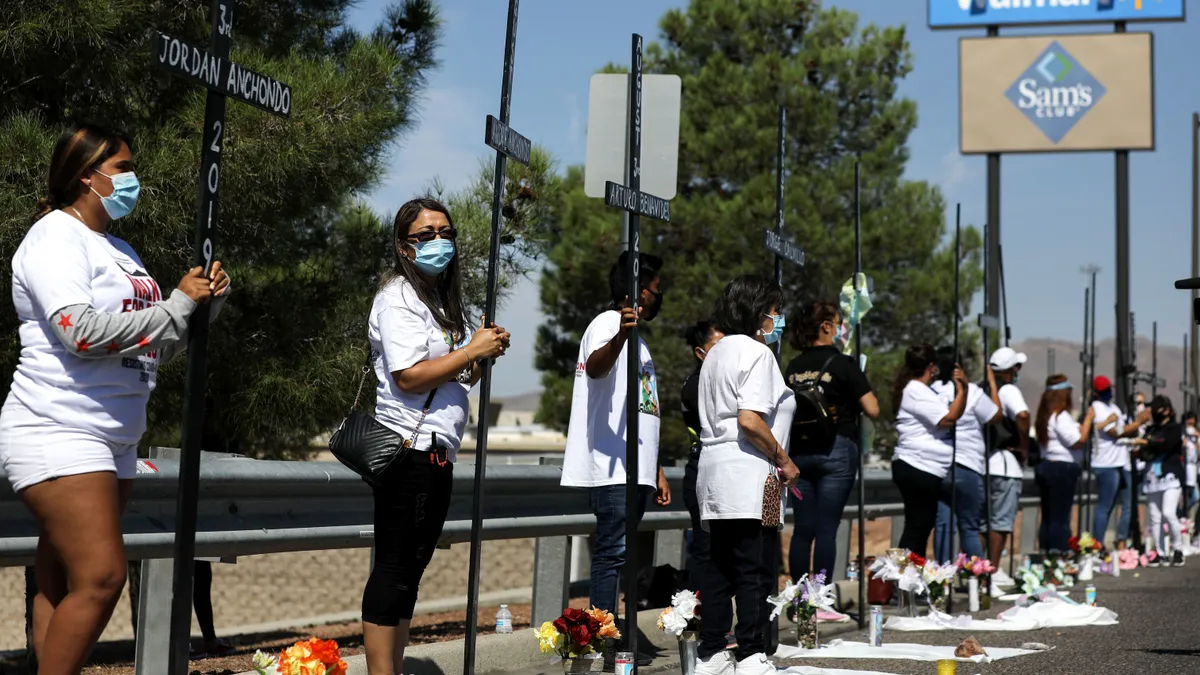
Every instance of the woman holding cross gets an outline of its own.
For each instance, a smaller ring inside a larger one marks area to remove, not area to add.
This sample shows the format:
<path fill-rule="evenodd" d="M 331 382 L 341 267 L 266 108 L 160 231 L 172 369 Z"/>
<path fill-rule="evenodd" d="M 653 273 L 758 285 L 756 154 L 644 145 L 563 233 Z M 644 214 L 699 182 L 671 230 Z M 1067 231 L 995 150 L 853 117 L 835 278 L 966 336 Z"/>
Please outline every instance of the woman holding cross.
<path fill-rule="evenodd" d="M 35 569 L 38 592 L 33 602 L 33 641 L 41 675 L 77 675 L 110 618 L 126 580 L 126 563 L 120 520 L 136 473 L 137 446 L 146 428 L 146 407 L 158 367 L 185 348 L 188 319 L 200 304 L 211 302 L 214 319 L 229 291 L 229 277 L 215 261 L 209 276 L 199 266 L 190 270 L 167 299 L 130 245 L 109 233 L 110 224 L 132 212 L 140 192 L 129 139 L 116 131 L 88 124 L 74 126 L 60 137 L 51 156 L 46 197 L 40 200 L 34 222 L 12 259 L 12 296 L 20 324 L 21 356 L 0 416 L 0 463 L 13 487 L 38 522 L 39 536 Z"/>

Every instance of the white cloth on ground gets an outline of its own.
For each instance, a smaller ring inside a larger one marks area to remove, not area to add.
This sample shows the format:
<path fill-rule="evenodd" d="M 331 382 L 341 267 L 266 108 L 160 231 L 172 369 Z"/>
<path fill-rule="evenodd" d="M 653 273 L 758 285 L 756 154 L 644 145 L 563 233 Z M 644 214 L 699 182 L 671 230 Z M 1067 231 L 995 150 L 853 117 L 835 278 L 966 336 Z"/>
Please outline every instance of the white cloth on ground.
<path fill-rule="evenodd" d="M 1027 607 L 1014 607 L 1002 613 L 995 619 L 975 619 L 968 615 L 952 617 L 943 613 L 932 613 L 928 616 L 916 618 L 894 616 L 889 618 L 884 629 L 907 632 L 944 631 L 949 630 L 1010 632 L 1027 631 L 1045 628 L 1059 628 L 1085 626 L 1100 626 L 1117 625 L 1118 619 L 1117 614 L 1109 609 L 1052 600 L 1034 603 Z"/>
<path fill-rule="evenodd" d="M 835 639 L 817 649 L 810 650 L 788 645 L 780 645 L 775 654 L 775 659 L 831 658 L 854 659 L 888 659 L 926 661 L 953 660 L 961 662 L 987 663 L 993 661 L 1037 653 L 1030 650 L 992 647 L 987 649 L 988 654 L 967 658 L 958 658 L 954 656 L 955 647 L 885 642 L 881 647 L 876 647 L 864 642 L 855 642 Z"/>
<path fill-rule="evenodd" d="M 869 671 L 823 668 L 807 666 L 792 666 L 778 669 L 779 675 L 787 674 L 788 675 L 891 675 L 893 674 L 876 671 Z"/>

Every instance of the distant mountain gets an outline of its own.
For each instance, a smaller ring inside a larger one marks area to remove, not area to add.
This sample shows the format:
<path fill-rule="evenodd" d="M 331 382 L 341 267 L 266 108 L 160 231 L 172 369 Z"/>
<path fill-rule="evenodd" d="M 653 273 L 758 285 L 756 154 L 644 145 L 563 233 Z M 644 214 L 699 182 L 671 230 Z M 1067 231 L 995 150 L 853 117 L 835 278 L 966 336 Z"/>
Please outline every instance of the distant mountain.
<path fill-rule="evenodd" d="M 1054 368 L 1059 373 L 1065 374 L 1076 387 L 1078 396 L 1082 387 L 1090 387 L 1090 383 L 1082 383 L 1081 344 L 1062 340 L 1044 339 L 1028 339 L 1012 345 L 1014 349 L 1027 354 L 1028 360 L 1022 370 L 1019 386 L 1033 412 L 1037 408 L 1049 371 L 1049 350 L 1054 349 Z M 1182 395 L 1179 389 L 1184 373 L 1184 354 L 1182 345 L 1166 345 L 1159 343 L 1157 351 L 1157 372 L 1166 382 L 1166 388 L 1158 392 L 1169 396 L 1177 408 L 1181 407 Z M 1104 375 L 1115 381 L 1114 366 L 1116 359 L 1116 347 L 1114 338 L 1096 342 L 1096 362 L 1097 374 Z M 1136 359 L 1135 364 L 1139 370 L 1149 372 L 1153 371 L 1152 344 L 1150 338 L 1140 337 L 1137 342 Z M 1148 398 L 1152 390 L 1147 385 L 1139 383 L 1136 389 L 1145 393 Z"/>

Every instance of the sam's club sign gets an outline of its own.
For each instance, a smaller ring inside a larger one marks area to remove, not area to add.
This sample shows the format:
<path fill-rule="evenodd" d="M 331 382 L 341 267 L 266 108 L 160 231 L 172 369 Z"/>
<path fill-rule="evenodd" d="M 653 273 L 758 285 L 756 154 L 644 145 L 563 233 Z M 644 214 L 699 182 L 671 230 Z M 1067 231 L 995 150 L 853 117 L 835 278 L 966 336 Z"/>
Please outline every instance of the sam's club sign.
<path fill-rule="evenodd" d="M 928 0 L 928 23 L 931 28 L 951 28 L 1048 24 L 1115 22 L 1182 21 L 1185 17 L 1184 0 Z"/>

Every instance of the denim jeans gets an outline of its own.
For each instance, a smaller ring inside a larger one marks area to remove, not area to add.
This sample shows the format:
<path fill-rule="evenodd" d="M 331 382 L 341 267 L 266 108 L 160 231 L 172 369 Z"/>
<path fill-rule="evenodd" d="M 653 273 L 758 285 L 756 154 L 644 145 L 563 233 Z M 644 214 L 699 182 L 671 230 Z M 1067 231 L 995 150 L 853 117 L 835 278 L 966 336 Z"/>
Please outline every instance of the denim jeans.
<path fill-rule="evenodd" d="M 954 561 L 958 552 L 951 550 L 952 529 L 951 506 L 951 492 L 956 493 L 954 503 L 957 512 L 952 520 L 957 523 L 960 550 L 968 556 L 986 557 L 980 537 L 985 509 L 985 493 L 982 475 L 958 464 L 952 482 L 950 473 L 943 479 L 934 532 L 934 550 L 937 560 L 941 562 Z"/>
<path fill-rule="evenodd" d="M 591 562 L 590 601 L 593 606 L 617 614 L 620 574 L 625 562 L 626 546 L 626 486 L 622 484 L 590 488 L 591 507 L 597 520 L 597 526 Z M 646 486 L 640 486 L 639 508 L 636 517 L 639 524 L 654 489 Z"/>
<path fill-rule="evenodd" d="M 1128 469 L 1120 467 L 1102 467 L 1093 469 L 1097 481 L 1098 501 L 1092 528 L 1093 535 L 1101 541 L 1105 540 L 1108 526 L 1113 509 L 1119 505 L 1121 510 L 1118 522 L 1116 541 L 1123 541 L 1129 538 L 1132 502 L 1131 495 L 1132 478 Z"/>
<path fill-rule="evenodd" d="M 1042 551 L 1056 550 L 1067 551 L 1072 530 L 1071 525 L 1071 513 L 1081 469 L 1075 462 L 1059 461 L 1042 461 L 1035 467 L 1035 480 L 1040 492 L 1041 510 L 1042 516 L 1039 528 L 1039 545 Z"/>
<path fill-rule="evenodd" d="M 828 454 L 814 454 L 794 453 L 791 457 L 801 472 L 797 486 L 803 496 L 802 500 L 792 501 L 795 527 L 789 550 L 789 573 L 795 581 L 811 571 L 826 573 L 829 578 L 835 578 L 836 538 L 842 515 L 855 483 L 860 462 L 858 443 L 847 437 L 837 436 Z"/>

